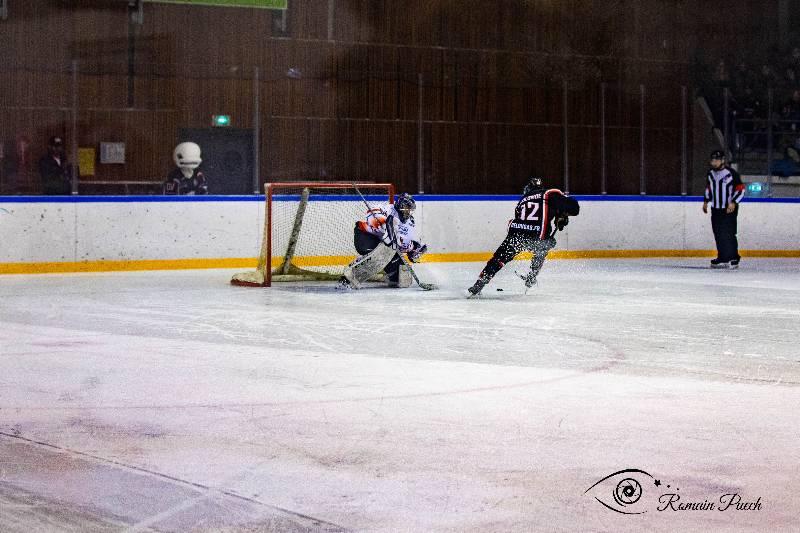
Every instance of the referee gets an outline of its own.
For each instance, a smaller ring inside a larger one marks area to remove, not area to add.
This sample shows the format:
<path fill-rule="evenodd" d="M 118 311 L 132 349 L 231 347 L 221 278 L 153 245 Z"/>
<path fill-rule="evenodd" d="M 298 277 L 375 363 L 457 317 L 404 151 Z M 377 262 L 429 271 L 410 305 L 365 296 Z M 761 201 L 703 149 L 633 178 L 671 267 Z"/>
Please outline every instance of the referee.
<path fill-rule="evenodd" d="M 709 204 L 711 204 L 711 220 L 717 251 L 717 257 L 710 262 L 711 268 L 737 268 L 741 259 L 738 253 L 737 228 L 737 219 L 739 203 L 744 196 L 744 186 L 738 172 L 726 165 L 724 151 L 717 150 L 711 153 L 710 160 L 711 168 L 708 173 L 703 205 L 703 212 L 708 213 Z"/>

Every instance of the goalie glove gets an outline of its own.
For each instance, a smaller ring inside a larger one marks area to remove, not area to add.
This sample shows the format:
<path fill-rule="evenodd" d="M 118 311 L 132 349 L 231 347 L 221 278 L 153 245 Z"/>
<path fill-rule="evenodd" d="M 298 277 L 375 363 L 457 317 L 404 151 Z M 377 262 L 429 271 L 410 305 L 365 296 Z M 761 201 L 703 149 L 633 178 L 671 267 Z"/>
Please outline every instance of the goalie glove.
<path fill-rule="evenodd" d="M 419 243 L 415 241 L 411 243 L 413 244 L 412 249 L 407 253 L 408 258 L 412 263 L 416 263 L 420 261 L 421 256 L 427 252 L 427 245 Z"/>

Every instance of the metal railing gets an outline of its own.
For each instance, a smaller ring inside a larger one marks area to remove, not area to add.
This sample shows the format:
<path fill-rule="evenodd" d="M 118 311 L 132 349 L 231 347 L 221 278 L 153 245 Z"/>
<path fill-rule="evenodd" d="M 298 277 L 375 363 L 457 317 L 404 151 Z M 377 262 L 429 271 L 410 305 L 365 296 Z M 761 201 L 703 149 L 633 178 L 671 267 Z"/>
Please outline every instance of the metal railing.
<path fill-rule="evenodd" d="M 737 101 L 735 96 L 729 88 L 721 88 L 719 92 L 720 109 L 715 110 L 721 115 L 716 117 L 722 126 L 722 134 L 730 159 L 748 183 L 748 193 L 752 196 L 777 197 L 791 197 L 800 196 L 800 114 L 792 116 L 785 105 L 776 105 L 776 90 L 767 88 L 764 105 L 752 106 L 752 101 L 745 104 Z"/>

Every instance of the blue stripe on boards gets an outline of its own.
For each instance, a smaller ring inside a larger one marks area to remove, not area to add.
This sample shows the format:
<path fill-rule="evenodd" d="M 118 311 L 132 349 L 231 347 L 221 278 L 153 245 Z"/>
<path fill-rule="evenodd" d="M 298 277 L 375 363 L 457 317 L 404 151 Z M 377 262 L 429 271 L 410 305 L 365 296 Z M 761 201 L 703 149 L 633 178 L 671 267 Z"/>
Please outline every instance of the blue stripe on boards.
<path fill-rule="evenodd" d="M 633 201 L 637 202 L 648 201 L 667 202 L 702 201 L 702 197 L 688 196 L 659 196 L 637 195 L 571 195 L 569 196 L 580 201 Z M 421 195 L 415 195 L 415 199 L 423 201 L 518 201 L 521 195 Z"/>
<path fill-rule="evenodd" d="M 77 195 L 75 196 L 0 196 L 0 203 L 148 203 L 171 202 L 221 202 L 264 201 L 264 195 L 202 195 L 168 196 L 158 195 L 136 196 L 108 195 L 99 195 L 83 196 Z"/>
<path fill-rule="evenodd" d="M 233 195 L 169 196 L 154 195 L 140 196 L 107 196 L 103 195 L 79 196 L 0 196 L 0 203 L 134 203 L 187 202 L 264 202 L 264 195 Z M 635 202 L 703 202 L 703 196 L 659 196 L 637 195 L 570 195 L 576 199 L 582 201 Z M 517 201 L 521 195 L 421 195 L 414 195 L 417 201 L 439 202 L 454 201 Z M 800 203 L 800 198 L 773 198 L 744 196 L 743 202 L 766 203 Z M 358 195 L 333 196 L 311 195 L 311 199 L 319 201 L 362 200 Z M 272 198 L 277 201 L 296 201 L 300 195 L 280 195 Z M 366 199 L 378 202 L 385 202 L 388 197 L 381 195 L 369 195 Z"/>
<path fill-rule="evenodd" d="M 633 202 L 683 202 L 692 203 L 697 202 L 702 203 L 704 196 L 661 196 L 639 195 L 569 195 L 579 201 Z M 518 201 L 521 195 L 421 195 L 414 195 L 417 201 L 443 202 L 448 201 Z M 787 203 L 800 203 L 800 198 L 774 198 L 752 197 L 745 196 L 742 202 Z"/>

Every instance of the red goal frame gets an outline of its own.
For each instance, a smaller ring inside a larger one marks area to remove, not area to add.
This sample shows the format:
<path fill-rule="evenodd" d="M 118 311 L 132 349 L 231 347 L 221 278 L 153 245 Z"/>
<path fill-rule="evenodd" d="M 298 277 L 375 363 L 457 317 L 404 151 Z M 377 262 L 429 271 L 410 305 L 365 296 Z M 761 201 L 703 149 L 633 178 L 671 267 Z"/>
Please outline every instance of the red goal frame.
<path fill-rule="evenodd" d="M 385 189 L 388 202 L 393 204 L 395 193 L 395 188 L 393 184 L 384 182 L 379 183 L 369 182 L 325 182 L 299 181 L 297 182 L 277 182 L 265 183 L 264 187 L 265 193 L 265 218 L 264 231 L 262 237 L 262 247 L 259 259 L 259 270 L 262 266 L 262 256 L 263 258 L 263 282 L 243 282 L 232 279 L 231 283 L 238 285 L 271 287 L 273 279 L 272 263 L 273 199 L 275 195 L 280 194 L 280 189 L 299 189 L 308 188 L 313 190 L 326 189 L 349 189 L 359 196 L 358 186 L 373 189 L 369 192 L 374 195 L 374 188 Z M 359 198 L 359 203 L 363 200 Z M 368 204 L 364 206 L 365 210 Z"/>

